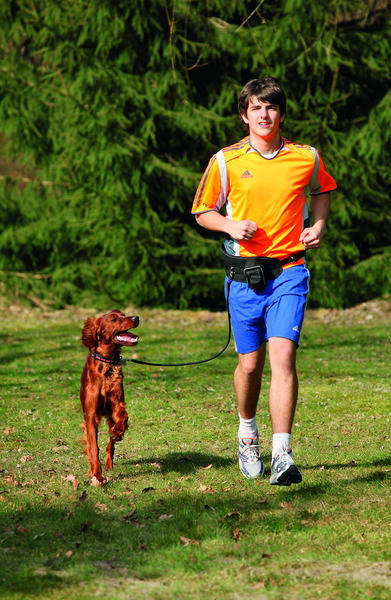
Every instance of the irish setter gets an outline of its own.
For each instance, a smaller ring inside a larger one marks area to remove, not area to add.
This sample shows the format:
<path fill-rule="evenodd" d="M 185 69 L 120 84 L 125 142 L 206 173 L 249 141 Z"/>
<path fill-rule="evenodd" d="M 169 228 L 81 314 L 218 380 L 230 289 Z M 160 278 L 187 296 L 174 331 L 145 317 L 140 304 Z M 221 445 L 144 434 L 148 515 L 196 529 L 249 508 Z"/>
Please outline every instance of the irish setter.
<path fill-rule="evenodd" d="M 82 342 L 90 351 L 81 378 L 80 397 L 85 421 L 81 424 L 85 431 L 84 439 L 90 466 L 91 483 L 97 485 L 103 482 L 97 439 L 98 427 L 101 419 L 104 415 L 108 421 L 110 438 L 106 450 L 106 456 L 105 469 L 112 469 L 115 442 L 122 440 L 127 426 L 128 417 L 125 407 L 122 366 L 120 360 L 120 346 L 132 346 L 138 343 L 138 337 L 128 330 L 138 326 L 139 318 L 134 316 L 128 317 L 119 310 L 114 310 L 98 318 L 87 318 L 82 331 Z"/>

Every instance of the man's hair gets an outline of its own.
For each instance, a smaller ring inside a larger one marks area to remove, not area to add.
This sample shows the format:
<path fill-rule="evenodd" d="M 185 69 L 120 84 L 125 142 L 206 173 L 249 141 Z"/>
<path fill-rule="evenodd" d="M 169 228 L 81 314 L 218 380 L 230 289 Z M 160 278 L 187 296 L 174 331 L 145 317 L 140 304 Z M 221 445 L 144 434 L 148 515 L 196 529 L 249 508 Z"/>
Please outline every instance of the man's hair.
<path fill-rule="evenodd" d="M 238 102 L 239 115 L 243 114 L 247 116 L 247 112 L 250 100 L 250 98 L 254 96 L 259 100 L 263 102 L 269 102 L 279 106 L 281 116 L 286 115 L 286 96 L 278 79 L 271 77 L 266 77 L 259 79 L 253 79 L 247 82 L 241 91 Z M 248 131 L 248 126 L 242 121 L 244 126 Z"/>

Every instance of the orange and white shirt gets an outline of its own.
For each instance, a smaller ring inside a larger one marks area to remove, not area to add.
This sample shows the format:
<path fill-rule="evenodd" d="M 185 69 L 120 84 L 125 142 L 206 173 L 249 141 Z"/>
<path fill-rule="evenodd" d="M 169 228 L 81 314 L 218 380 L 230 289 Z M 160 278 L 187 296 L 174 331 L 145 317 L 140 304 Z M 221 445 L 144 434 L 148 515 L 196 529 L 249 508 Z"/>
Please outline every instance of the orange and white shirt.
<path fill-rule="evenodd" d="M 308 208 L 304 191 L 307 186 L 312 196 L 336 190 L 336 183 L 326 170 L 321 157 L 314 147 L 297 144 L 282 138 L 280 149 L 270 157 L 262 155 L 251 146 L 249 135 L 235 144 L 222 149 L 212 157 L 198 187 L 193 203 L 192 214 L 198 214 L 212 210 L 219 211 L 225 206 L 227 218 L 237 221 L 242 220 L 251 220 L 257 223 L 258 229 L 250 241 L 225 240 L 226 252 L 242 256 L 261 256 L 282 259 L 304 249 L 303 244 L 298 240 L 304 227 L 308 226 Z"/>

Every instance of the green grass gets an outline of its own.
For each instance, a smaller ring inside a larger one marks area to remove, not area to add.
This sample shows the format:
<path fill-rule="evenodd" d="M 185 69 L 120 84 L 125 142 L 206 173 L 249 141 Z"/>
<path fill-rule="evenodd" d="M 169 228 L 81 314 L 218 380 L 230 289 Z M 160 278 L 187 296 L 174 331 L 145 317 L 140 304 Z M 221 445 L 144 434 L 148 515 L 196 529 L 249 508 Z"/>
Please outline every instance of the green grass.
<path fill-rule="evenodd" d="M 176 368 L 158 368 L 128 364 L 125 368 L 125 390 L 130 426 L 124 440 L 116 446 L 115 466 L 103 488 L 92 488 L 86 475 L 88 467 L 80 446 L 82 417 L 78 395 L 80 376 L 87 351 L 80 345 L 80 332 L 86 314 L 74 310 L 47 314 L 21 309 L 1 312 L 0 483 L 0 597 L 7 599 L 162 599 L 179 598 L 204 599 L 268 598 L 283 599 L 387 599 L 391 598 L 390 481 L 391 466 L 390 447 L 390 305 L 384 304 L 382 311 L 319 311 L 308 314 L 298 358 L 300 392 L 292 438 L 295 457 L 303 472 L 303 484 L 286 488 L 270 487 L 267 476 L 254 482 L 244 480 L 237 467 L 237 413 L 231 376 L 237 360 L 232 345 L 222 357 L 206 365 Z M 217 351 L 224 343 L 226 328 L 225 314 L 140 310 L 140 345 L 122 352 L 128 359 L 135 352 L 142 358 L 160 362 L 202 358 Z M 270 462 L 271 432 L 267 407 L 268 376 L 267 372 L 258 412 L 265 464 Z M 101 455 L 108 440 L 106 424 L 102 422 L 99 435 Z"/>

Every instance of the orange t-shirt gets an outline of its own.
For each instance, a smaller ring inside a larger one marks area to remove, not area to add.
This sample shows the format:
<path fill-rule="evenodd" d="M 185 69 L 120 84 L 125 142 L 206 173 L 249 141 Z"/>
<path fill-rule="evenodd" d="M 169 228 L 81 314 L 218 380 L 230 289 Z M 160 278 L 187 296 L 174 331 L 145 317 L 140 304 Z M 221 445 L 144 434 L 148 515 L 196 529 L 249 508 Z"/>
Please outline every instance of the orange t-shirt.
<path fill-rule="evenodd" d="M 336 184 L 333 178 L 327 173 L 322 160 L 316 149 L 309 146 L 296 144 L 282 137 L 282 144 L 278 152 L 271 158 L 264 157 L 250 145 L 249 136 L 236 143 L 223 149 L 212 157 L 198 187 L 193 203 L 192 214 L 198 214 L 212 210 L 220 211 L 225 204 L 226 217 L 236 221 L 247 219 L 257 223 L 258 229 L 250 241 L 229 240 L 226 246 L 230 253 L 242 256 L 262 256 L 282 259 L 303 249 L 303 245 L 298 239 L 308 219 L 308 210 L 304 189 L 307 185 L 311 194 L 315 195 L 336 190 Z"/>

